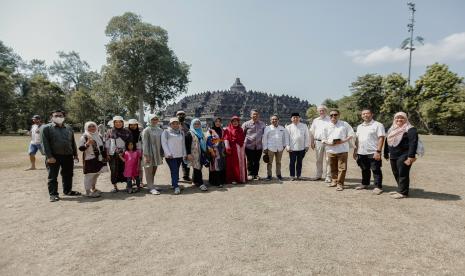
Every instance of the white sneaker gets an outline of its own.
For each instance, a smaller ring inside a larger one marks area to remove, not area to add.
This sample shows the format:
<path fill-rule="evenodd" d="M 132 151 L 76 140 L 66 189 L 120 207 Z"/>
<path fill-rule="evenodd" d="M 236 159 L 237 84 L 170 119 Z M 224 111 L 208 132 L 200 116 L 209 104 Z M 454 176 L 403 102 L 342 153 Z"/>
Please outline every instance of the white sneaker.
<path fill-rule="evenodd" d="M 206 185 L 203 184 L 199 187 L 201 191 L 207 191 L 208 189 Z"/>
<path fill-rule="evenodd" d="M 175 196 L 176 195 L 178 195 L 182 192 L 181 191 L 179 187 L 176 187 L 174 191 Z"/>
<path fill-rule="evenodd" d="M 160 192 L 159 191 L 155 189 L 151 189 L 150 192 L 152 195 L 160 195 Z"/>
<path fill-rule="evenodd" d="M 373 194 L 377 195 L 381 195 L 379 194 L 383 193 L 383 190 L 379 188 L 375 188 L 374 190 L 373 188 Z"/>
<path fill-rule="evenodd" d="M 332 179 L 328 177 L 326 177 L 325 182 L 326 183 L 331 183 L 332 181 Z"/>

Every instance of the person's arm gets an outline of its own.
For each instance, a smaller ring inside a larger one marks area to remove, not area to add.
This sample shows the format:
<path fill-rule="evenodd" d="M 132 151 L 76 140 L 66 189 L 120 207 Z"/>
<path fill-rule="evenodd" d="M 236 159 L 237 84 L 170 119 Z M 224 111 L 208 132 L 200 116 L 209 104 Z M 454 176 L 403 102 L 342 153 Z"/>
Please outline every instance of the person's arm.
<path fill-rule="evenodd" d="M 84 151 L 88 148 L 88 145 L 86 139 L 87 141 L 85 134 L 80 137 L 79 145 L 78 149 L 83 152 Z"/>
<path fill-rule="evenodd" d="M 172 158 L 172 154 L 169 148 L 168 141 L 167 139 L 169 134 L 166 129 L 164 131 L 161 136 L 161 142 L 165 157 L 170 158 Z"/>
<path fill-rule="evenodd" d="M 416 154 L 418 143 L 418 134 L 416 128 L 413 127 L 408 130 L 407 134 L 409 141 L 408 158 L 405 162 L 405 164 L 410 166 L 412 163 L 416 161 Z"/>
<path fill-rule="evenodd" d="M 359 136 L 355 135 L 354 146 L 353 157 L 356 161 L 357 160 L 357 156 L 358 148 L 359 144 L 358 137 Z"/>
<path fill-rule="evenodd" d="M 183 139 L 182 146 L 183 153 L 183 157 L 184 159 L 187 158 L 187 150 L 185 144 L 185 140 L 186 138 L 184 134 L 182 135 Z"/>
<path fill-rule="evenodd" d="M 289 147 L 290 145 L 290 135 L 287 129 L 285 127 L 284 130 L 284 148 Z"/>
<path fill-rule="evenodd" d="M 126 154 L 126 152 L 122 153 L 121 153 L 118 155 L 121 161 L 122 160 L 124 162 L 125 162 L 125 158 L 124 157 Z"/>
<path fill-rule="evenodd" d="M 374 155 L 374 159 L 377 160 L 381 160 L 381 155 L 384 143 L 385 137 L 386 136 L 380 136 L 378 137 L 377 148 L 376 153 Z"/>
<path fill-rule="evenodd" d="M 144 157 L 150 159 L 150 154 L 149 156 L 150 151 L 150 147 L 149 149 L 150 143 L 150 135 L 148 130 L 147 128 L 143 130 L 141 135 L 142 143 L 142 149 Z"/>
<path fill-rule="evenodd" d="M 304 126 L 304 147 L 305 151 L 309 151 L 308 150 L 310 146 L 310 139 L 309 130 L 306 124 L 302 125 Z"/>
<path fill-rule="evenodd" d="M 48 125 L 42 128 L 41 129 L 41 142 L 43 147 L 44 153 L 47 159 L 47 162 L 49 162 L 48 158 L 49 159 L 53 159 L 49 161 L 53 161 L 54 159 L 54 157 L 52 153 L 50 142 L 50 126 Z"/>
<path fill-rule="evenodd" d="M 355 135 L 353 128 L 346 122 L 345 123 L 346 128 L 347 132 L 347 136 L 345 140 L 344 138 L 344 142 L 349 142 Z"/>
<path fill-rule="evenodd" d="M 310 140 L 309 142 L 312 149 L 315 149 L 316 145 L 315 144 L 315 137 L 314 139 L 315 131 L 315 120 L 313 120 L 309 130 L 309 140 Z"/>
<path fill-rule="evenodd" d="M 188 132 L 185 136 L 185 140 L 186 154 L 189 155 L 192 153 L 192 144 L 193 138 L 191 132 Z"/>
<path fill-rule="evenodd" d="M 71 127 L 69 127 L 71 132 L 71 140 L 73 153 L 74 159 L 79 159 L 78 157 L 77 148 L 74 135 L 74 132 Z"/>
<path fill-rule="evenodd" d="M 268 140 L 267 136 L 268 136 L 269 129 L 267 126 L 264 130 L 264 132 L 262 138 L 262 143 L 263 151 L 267 151 L 268 147 Z"/>
<path fill-rule="evenodd" d="M 389 146 L 387 142 L 387 135 L 384 142 L 384 154 L 383 154 L 385 159 L 388 160 L 389 158 Z"/>

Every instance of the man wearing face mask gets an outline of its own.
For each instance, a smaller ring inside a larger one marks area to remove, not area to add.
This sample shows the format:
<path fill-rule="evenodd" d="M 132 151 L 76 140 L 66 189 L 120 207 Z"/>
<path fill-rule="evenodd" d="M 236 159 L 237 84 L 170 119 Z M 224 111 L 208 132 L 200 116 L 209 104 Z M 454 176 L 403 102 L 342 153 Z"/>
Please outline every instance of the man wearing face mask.
<path fill-rule="evenodd" d="M 51 113 L 51 120 L 52 122 L 44 126 L 41 130 L 41 139 L 42 145 L 46 158 L 46 164 L 48 172 L 48 188 L 51 202 L 59 201 L 58 184 L 57 178 L 61 168 L 63 191 L 64 195 L 73 196 L 77 196 L 81 193 L 72 190 L 72 182 L 74 162 L 73 159 L 79 161 L 77 153 L 77 149 L 74 136 L 74 132 L 70 126 L 64 124 L 65 116 L 65 112 L 61 110 L 56 110 Z"/>

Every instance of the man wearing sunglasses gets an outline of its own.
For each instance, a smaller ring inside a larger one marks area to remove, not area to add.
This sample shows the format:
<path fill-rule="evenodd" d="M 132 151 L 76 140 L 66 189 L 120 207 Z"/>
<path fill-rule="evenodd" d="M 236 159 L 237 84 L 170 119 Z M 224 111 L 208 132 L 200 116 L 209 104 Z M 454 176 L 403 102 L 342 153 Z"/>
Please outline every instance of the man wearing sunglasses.
<path fill-rule="evenodd" d="M 354 132 L 351 126 L 346 121 L 339 120 L 340 112 L 337 110 L 332 110 L 329 115 L 331 120 L 324 130 L 322 142 L 326 145 L 326 150 L 331 169 L 331 174 L 332 182 L 327 186 L 332 187 L 336 187 L 336 191 L 342 191 L 344 188 L 344 184 L 347 167 L 348 154 L 349 150 L 349 142 L 354 136 Z"/>

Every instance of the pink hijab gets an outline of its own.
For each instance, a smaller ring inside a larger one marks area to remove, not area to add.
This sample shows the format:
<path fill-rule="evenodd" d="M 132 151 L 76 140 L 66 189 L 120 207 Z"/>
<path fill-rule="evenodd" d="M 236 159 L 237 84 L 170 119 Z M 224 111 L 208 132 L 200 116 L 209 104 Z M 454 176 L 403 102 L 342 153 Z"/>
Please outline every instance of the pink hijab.
<path fill-rule="evenodd" d="M 407 114 L 404 112 L 398 112 L 394 115 L 394 119 L 392 124 L 388 132 L 387 137 L 387 141 L 389 145 L 394 147 L 398 145 L 402 139 L 404 133 L 406 133 L 409 129 L 413 127 L 409 122 Z M 395 123 L 395 118 L 399 116 L 404 117 L 406 120 L 405 124 L 400 127 Z"/>

